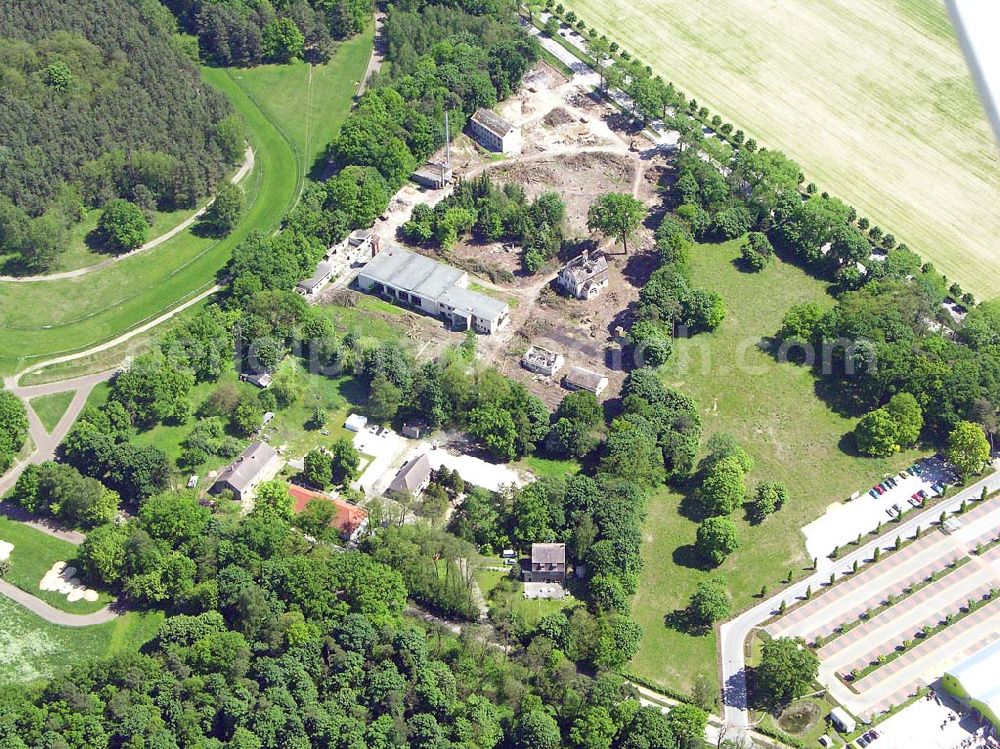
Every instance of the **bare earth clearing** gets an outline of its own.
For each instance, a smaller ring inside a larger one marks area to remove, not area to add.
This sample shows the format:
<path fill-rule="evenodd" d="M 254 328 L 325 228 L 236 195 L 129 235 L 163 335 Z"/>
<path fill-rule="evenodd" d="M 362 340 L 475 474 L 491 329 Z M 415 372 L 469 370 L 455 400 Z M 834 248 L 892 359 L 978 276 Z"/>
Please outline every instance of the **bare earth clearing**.
<path fill-rule="evenodd" d="M 988 298 L 1000 295 L 1000 259 L 996 239 L 1000 234 L 1000 157 L 941 0 L 790 0 L 762 3 L 751 0 L 719 0 L 709 4 L 664 0 L 571 0 L 565 4 L 699 101 L 766 145 L 783 150 L 801 164 L 808 179 L 849 202 L 977 296 Z"/>

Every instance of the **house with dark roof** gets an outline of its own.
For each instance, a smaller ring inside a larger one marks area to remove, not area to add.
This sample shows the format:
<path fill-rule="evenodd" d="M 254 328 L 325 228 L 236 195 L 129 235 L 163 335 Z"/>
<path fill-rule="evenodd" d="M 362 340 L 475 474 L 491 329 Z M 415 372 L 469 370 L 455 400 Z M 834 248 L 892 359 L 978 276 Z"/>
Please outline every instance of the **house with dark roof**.
<path fill-rule="evenodd" d="M 502 153 L 509 153 L 519 151 L 521 146 L 521 135 L 520 130 L 491 110 L 484 108 L 479 108 L 471 117 L 468 125 L 470 133 L 477 142 L 487 149 Z"/>
<path fill-rule="evenodd" d="M 429 460 L 426 454 L 422 454 L 406 462 L 389 485 L 388 490 L 389 494 L 402 494 L 406 493 L 416 496 L 423 492 L 430 483 L 432 468 Z"/>
<path fill-rule="evenodd" d="M 330 525 L 337 530 L 342 540 L 349 543 L 355 542 L 360 534 L 364 532 L 368 524 L 368 513 L 365 509 L 349 503 L 341 499 L 322 492 L 317 492 L 295 484 L 289 484 L 289 493 L 293 501 L 293 512 L 297 514 L 301 513 L 309 502 L 316 500 L 328 502 L 333 506 L 335 513 L 330 521 Z"/>
<path fill-rule="evenodd" d="M 531 555 L 529 560 L 522 564 L 522 575 L 524 582 L 563 583 L 566 575 L 566 545 L 562 543 L 533 543 L 531 549 Z"/>
<path fill-rule="evenodd" d="M 609 381 L 607 377 L 579 366 L 573 366 L 569 370 L 565 377 L 563 383 L 566 388 L 570 390 L 586 390 L 591 392 L 596 396 L 600 396 L 603 391 L 607 388 Z"/>
<path fill-rule="evenodd" d="M 269 445 L 260 441 L 254 441 L 230 464 L 221 471 L 211 489 L 214 494 L 228 489 L 233 492 L 235 498 L 240 501 L 251 499 L 257 486 L 262 482 L 273 478 L 280 468 L 281 462 L 277 452 Z"/>
<path fill-rule="evenodd" d="M 572 260 L 563 267 L 558 277 L 558 283 L 567 293 L 581 300 L 587 300 L 595 298 L 609 284 L 609 268 L 606 256 L 602 253 L 590 255 L 587 251 Z"/>

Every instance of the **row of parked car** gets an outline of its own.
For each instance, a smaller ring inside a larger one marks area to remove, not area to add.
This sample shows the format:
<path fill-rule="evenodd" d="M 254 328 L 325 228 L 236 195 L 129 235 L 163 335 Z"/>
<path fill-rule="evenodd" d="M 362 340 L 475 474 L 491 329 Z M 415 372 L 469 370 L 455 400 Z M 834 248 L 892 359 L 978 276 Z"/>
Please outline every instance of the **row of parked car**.
<path fill-rule="evenodd" d="M 879 738 L 879 733 L 875 730 L 871 730 L 856 739 L 855 742 L 862 749 Z"/>

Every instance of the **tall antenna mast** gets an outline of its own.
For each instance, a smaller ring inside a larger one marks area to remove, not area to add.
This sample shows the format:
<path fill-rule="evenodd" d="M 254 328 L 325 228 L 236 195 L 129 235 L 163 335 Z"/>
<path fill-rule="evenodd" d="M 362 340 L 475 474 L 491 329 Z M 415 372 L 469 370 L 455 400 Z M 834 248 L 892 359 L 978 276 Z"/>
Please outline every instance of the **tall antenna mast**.
<path fill-rule="evenodd" d="M 450 156 L 450 133 L 449 114 L 447 110 L 445 112 L 446 142 L 446 166 L 450 169 L 451 165 Z"/>

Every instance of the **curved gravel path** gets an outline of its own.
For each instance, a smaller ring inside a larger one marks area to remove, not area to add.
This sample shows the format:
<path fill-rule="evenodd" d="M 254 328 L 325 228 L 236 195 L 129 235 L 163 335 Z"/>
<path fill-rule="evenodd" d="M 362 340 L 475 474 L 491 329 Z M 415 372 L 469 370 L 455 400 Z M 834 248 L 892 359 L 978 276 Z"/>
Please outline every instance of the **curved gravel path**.
<path fill-rule="evenodd" d="M 0 282 L 22 283 L 55 281 L 78 277 L 101 270 L 125 259 L 150 250 L 162 244 L 188 228 L 203 215 L 214 200 L 214 197 L 206 205 L 179 224 L 170 230 L 135 249 L 128 252 L 79 269 L 49 274 L 26 276 L 0 276 Z M 255 163 L 254 150 L 248 146 L 245 153 L 244 163 L 230 180 L 234 185 L 241 181 L 252 169 Z"/>
<path fill-rule="evenodd" d="M 63 611 L 52 606 L 38 598 L 3 580 L 0 580 L 0 594 L 21 605 L 52 624 L 70 627 L 82 627 L 105 623 L 113 620 L 120 615 L 109 606 L 89 614 L 74 614 Z"/>

